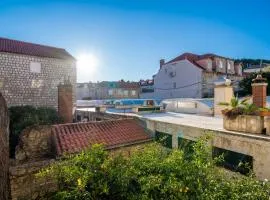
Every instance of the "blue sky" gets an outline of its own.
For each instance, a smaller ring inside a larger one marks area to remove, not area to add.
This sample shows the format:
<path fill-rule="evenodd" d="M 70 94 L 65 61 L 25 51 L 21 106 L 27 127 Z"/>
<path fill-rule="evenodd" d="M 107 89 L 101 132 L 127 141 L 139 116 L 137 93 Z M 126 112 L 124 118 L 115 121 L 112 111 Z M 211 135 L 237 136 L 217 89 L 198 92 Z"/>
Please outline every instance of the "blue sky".
<path fill-rule="evenodd" d="M 0 37 L 4 37 L 64 48 L 76 57 L 86 54 L 92 54 L 98 61 L 93 71 L 90 66 L 78 69 L 78 82 L 87 81 L 118 80 L 122 79 L 129 80 L 136 80 L 150 78 L 159 69 L 159 60 L 163 58 L 169 60 L 185 52 L 202 53 L 214 53 L 224 56 L 235 58 L 259 58 L 270 59 L 270 0 L 264 0 L 184 0 L 113 0 L 109 1 L 103 0 L 91 1 L 67 0 L 0 0 Z"/>

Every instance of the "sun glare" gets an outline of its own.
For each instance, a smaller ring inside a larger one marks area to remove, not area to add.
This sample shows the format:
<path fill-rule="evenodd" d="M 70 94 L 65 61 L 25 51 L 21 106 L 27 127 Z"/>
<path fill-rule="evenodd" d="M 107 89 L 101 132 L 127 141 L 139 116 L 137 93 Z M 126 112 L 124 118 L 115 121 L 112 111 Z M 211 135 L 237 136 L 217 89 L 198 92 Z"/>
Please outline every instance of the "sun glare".
<path fill-rule="evenodd" d="M 98 59 L 92 54 L 82 54 L 77 57 L 77 64 L 78 70 L 79 70 L 84 73 L 91 73 L 95 72 L 98 64 Z"/>

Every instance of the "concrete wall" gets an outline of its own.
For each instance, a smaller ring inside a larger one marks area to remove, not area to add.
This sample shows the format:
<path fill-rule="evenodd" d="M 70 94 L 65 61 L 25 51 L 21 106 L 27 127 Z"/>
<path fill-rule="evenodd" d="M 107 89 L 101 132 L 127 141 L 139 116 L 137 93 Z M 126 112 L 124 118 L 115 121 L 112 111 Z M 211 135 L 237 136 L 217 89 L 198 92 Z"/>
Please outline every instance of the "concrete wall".
<path fill-rule="evenodd" d="M 69 78 L 74 88 L 74 100 L 75 102 L 76 80 L 76 62 L 73 60 L 64 60 L 51 58 L 47 58 L 23 55 L 18 54 L 4 53 L 0 53 L 0 91 L 6 99 L 8 106 L 22 105 L 45 106 L 53 107 L 57 108 L 58 103 L 57 96 L 57 85 L 65 79 Z M 30 67 L 31 62 L 40 63 L 41 65 L 40 72 L 31 72 Z"/>
<path fill-rule="evenodd" d="M 213 134 L 212 144 L 213 146 L 236 152 L 252 156 L 253 158 L 253 169 L 256 175 L 260 179 L 270 179 L 270 170 L 269 166 L 270 160 L 270 138 L 264 137 L 257 137 L 251 134 L 243 134 L 235 132 L 216 131 L 211 133 Z M 171 134 L 173 139 L 172 144 L 174 148 L 178 148 L 178 137 L 180 137 L 194 141 L 204 134 L 210 131 L 205 130 L 205 129 L 173 124 L 169 123 L 146 120 L 147 128 L 154 132 L 158 131 L 166 133 Z"/>
<path fill-rule="evenodd" d="M 8 111 L 5 100 L 0 92 L 0 199 L 3 200 L 8 200 L 9 192 L 8 183 L 9 159 L 9 128 L 8 130 L 9 124 Z"/>
<path fill-rule="evenodd" d="M 177 62 L 163 65 L 159 71 L 154 78 L 154 89 L 155 87 L 154 97 L 162 99 L 169 98 L 182 98 L 180 97 L 189 98 L 202 98 L 201 88 L 201 84 L 197 84 L 189 87 L 177 89 L 172 89 L 175 87 L 173 86 L 180 87 L 202 81 L 202 71 L 203 70 L 186 60 L 182 60 Z M 175 74 L 172 78 L 171 74 Z M 168 90 L 160 90 L 162 89 L 170 89 Z"/>

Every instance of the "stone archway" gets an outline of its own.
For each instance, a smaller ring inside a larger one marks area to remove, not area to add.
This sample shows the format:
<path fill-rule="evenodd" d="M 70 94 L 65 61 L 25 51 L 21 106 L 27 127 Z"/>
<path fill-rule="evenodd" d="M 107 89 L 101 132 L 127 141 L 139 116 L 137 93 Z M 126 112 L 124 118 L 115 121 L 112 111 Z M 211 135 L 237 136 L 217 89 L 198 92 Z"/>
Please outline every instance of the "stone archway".
<path fill-rule="evenodd" d="M 0 199 L 3 200 L 8 200 L 9 194 L 9 178 L 8 174 L 9 168 L 9 123 L 8 110 L 5 99 L 4 98 L 0 92 L 0 170 Z"/>

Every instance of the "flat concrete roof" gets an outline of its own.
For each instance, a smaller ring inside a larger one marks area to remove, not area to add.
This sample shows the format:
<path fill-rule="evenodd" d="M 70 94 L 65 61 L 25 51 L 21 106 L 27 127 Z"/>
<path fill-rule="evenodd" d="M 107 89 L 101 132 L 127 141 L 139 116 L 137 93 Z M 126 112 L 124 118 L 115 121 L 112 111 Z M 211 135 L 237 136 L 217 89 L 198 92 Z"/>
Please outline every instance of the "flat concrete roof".
<path fill-rule="evenodd" d="M 203 116 L 192 114 L 175 113 L 171 112 L 168 112 L 164 113 L 160 113 L 144 114 L 140 116 L 137 116 L 143 119 L 154 121 L 180 125 L 187 126 L 204 129 L 212 131 L 216 131 L 225 133 L 235 135 L 261 140 L 265 140 L 270 142 L 270 136 L 259 134 L 255 134 L 238 132 L 225 130 L 223 127 L 223 118 L 207 116 Z"/>

